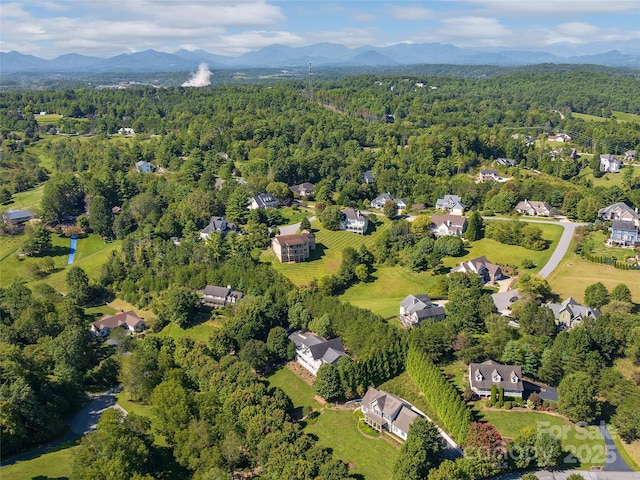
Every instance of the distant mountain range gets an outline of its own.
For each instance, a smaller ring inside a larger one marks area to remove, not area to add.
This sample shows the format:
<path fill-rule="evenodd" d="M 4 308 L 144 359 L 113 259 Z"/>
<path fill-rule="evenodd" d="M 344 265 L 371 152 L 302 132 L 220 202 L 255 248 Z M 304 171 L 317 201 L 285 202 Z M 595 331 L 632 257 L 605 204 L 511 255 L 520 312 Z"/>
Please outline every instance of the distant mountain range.
<path fill-rule="evenodd" d="M 0 74 L 23 73 L 83 73 L 92 74 L 110 72 L 166 72 L 193 71 L 203 62 L 211 69 L 242 68 L 282 68 L 305 67 L 311 62 L 313 66 L 347 67 L 378 66 L 389 67 L 407 65 L 430 64 L 514 66 L 532 65 L 541 63 L 572 64 L 589 64 L 640 69 L 640 55 L 622 53 L 617 50 L 591 55 L 567 55 L 560 46 L 555 54 L 539 51 L 461 48 L 448 44 L 433 43 L 415 44 L 402 43 L 384 47 L 367 46 L 356 48 L 349 48 L 339 44 L 322 43 L 310 46 L 294 48 L 276 44 L 235 57 L 217 55 L 201 50 L 180 50 L 172 54 L 150 50 L 129 54 L 123 54 L 108 58 L 102 58 L 71 53 L 47 60 L 17 52 L 0 52 Z"/>

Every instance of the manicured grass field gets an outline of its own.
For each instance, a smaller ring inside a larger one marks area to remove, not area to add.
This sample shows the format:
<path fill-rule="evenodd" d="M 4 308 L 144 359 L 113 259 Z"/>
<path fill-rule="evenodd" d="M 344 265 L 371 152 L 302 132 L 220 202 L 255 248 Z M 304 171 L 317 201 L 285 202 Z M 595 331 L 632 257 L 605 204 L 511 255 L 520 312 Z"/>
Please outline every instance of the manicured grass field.
<path fill-rule="evenodd" d="M 355 412 L 346 410 L 338 410 L 323 408 L 315 423 L 306 426 L 305 431 L 318 437 L 320 445 L 332 449 L 334 456 L 346 462 L 353 468 L 350 472 L 362 475 L 367 480 L 387 480 L 390 476 L 398 450 L 396 446 L 390 443 L 382 437 L 374 439 L 368 439 L 359 432 L 357 427 L 359 418 Z M 314 390 L 285 366 L 266 378 L 272 386 L 279 386 L 291 398 L 295 408 L 307 406 L 317 409 L 321 406 L 313 398 Z"/>
<path fill-rule="evenodd" d="M 546 431 L 560 438 L 565 452 L 564 459 L 567 468 L 576 468 L 587 469 L 593 466 L 604 465 L 606 453 L 603 439 L 597 426 L 578 427 L 562 417 L 538 412 L 507 410 L 481 411 L 482 420 L 494 425 L 503 437 L 515 438 L 521 429 L 530 426 L 536 427 L 542 431 Z M 568 453 L 573 453 L 575 457 Z"/>
<path fill-rule="evenodd" d="M 45 480 L 49 479 L 54 480 L 59 480 L 67 478 L 71 475 L 73 456 L 74 452 L 79 448 L 74 441 L 70 447 L 66 445 L 57 450 L 43 454 L 35 458 L 18 462 L 14 464 L 1 468 L 0 473 L 1 480 L 21 480 L 32 479 Z"/>
<path fill-rule="evenodd" d="M 587 167 L 581 171 L 578 177 L 590 180 L 594 186 L 602 186 L 607 187 L 618 186 L 624 189 L 623 180 L 624 177 L 622 173 L 624 169 L 628 169 L 630 168 L 634 170 L 634 177 L 640 176 L 640 167 L 628 165 L 624 165 L 619 173 L 606 173 L 602 176 L 598 178 L 594 177 L 591 168 Z"/>
<path fill-rule="evenodd" d="M 317 409 L 321 405 L 313 398 L 315 393 L 312 387 L 303 381 L 294 373 L 289 368 L 283 367 L 272 373 L 266 378 L 270 385 L 281 388 L 289 397 L 295 408 L 307 406 Z"/>
<path fill-rule="evenodd" d="M 313 214 L 304 210 L 299 209 L 295 209 L 295 210 L 291 207 L 284 207 L 280 209 L 280 210 L 285 221 L 285 225 L 290 225 L 298 223 L 302 221 L 306 217 L 311 217 Z"/>
<path fill-rule="evenodd" d="M 615 111 L 612 111 L 613 118 L 619 122 L 624 121 L 640 121 L 640 116 L 635 114 L 628 113 Z M 574 112 L 570 114 L 575 118 L 580 118 L 588 122 L 591 121 L 603 121 L 610 120 L 607 118 Z"/>
<path fill-rule="evenodd" d="M 563 228 L 559 225 L 537 223 L 536 225 L 543 231 L 543 238 L 550 242 L 547 249 L 540 251 L 530 250 L 520 246 L 506 245 L 488 238 L 473 242 L 467 253 L 462 257 L 455 258 L 447 256 L 444 260 L 444 265 L 448 267 L 452 267 L 462 262 L 480 256 L 486 256 L 491 262 L 504 265 L 507 264 L 516 266 L 520 266 L 524 259 L 530 259 L 538 266 L 532 270 L 536 274 L 546 263 L 551 256 L 562 234 Z"/>
<path fill-rule="evenodd" d="M 634 302 L 640 302 L 640 271 L 619 270 L 607 265 L 588 262 L 573 252 L 573 246 L 571 246 L 567 254 L 558 266 L 547 279 L 551 286 L 553 292 L 558 293 L 563 300 L 571 296 L 579 302 L 584 301 L 584 291 L 586 287 L 597 282 L 602 282 L 610 292 L 617 284 L 625 283 L 631 291 Z"/>
<path fill-rule="evenodd" d="M 157 335 L 161 337 L 166 337 L 166 336 L 174 338 L 175 340 L 188 337 L 196 341 L 206 342 L 209 338 L 212 332 L 220 327 L 214 325 L 212 321 L 207 321 L 184 329 L 174 323 L 170 323 L 163 328 Z"/>
<path fill-rule="evenodd" d="M 368 309 L 386 318 L 392 317 L 398 314 L 399 304 L 408 294 L 428 293 L 433 296 L 434 292 L 434 285 L 437 279 L 431 272 L 414 273 L 405 267 L 395 266 L 393 267 L 379 267 L 372 275 L 372 279 L 366 283 L 358 283 L 347 290 L 340 298 L 343 302 L 348 302 L 358 307 Z"/>
<path fill-rule="evenodd" d="M 316 247 L 308 261 L 295 264 L 281 264 L 270 249 L 261 256 L 262 260 L 272 263 L 275 269 L 287 277 L 298 286 L 307 285 L 324 276 L 337 272 L 340 266 L 342 258 L 342 250 L 348 246 L 358 249 L 362 244 L 371 245 L 379 234 L 389 225 L 388 223 L 378 226 L 376 231 L 365 236 L 343 231 L 330 231 L 322 228 L 318 222 L 313 222 L 312 226 L 316 239 Z"/>
<path fill-rule="evenodd" d="M 39 124 L 46 124 L 57 123 L 62 117 L 61 115 L 53 113 L 49 113 L 45 115 L 34 115 L 35 120 Z"/>
<path fill-rule="evenodd" d="M 364 437 L 358 430 L 357 425 L 359 419 L 355 412 L 349 411 L 324 409 L 315 423 L 306 427 L 305 432 L 316 435 L 319 440 L 320 445 L 332 449 L 334 457 L 346 462 L 353 468 L 349 473 L 362 475 L 365 480 L 386 480 L 390 478 L 394 462 L 398 454 L 399 448 L 391 443 L 383 437 L 372 439 Z"/>
<path fill-rule="evenodd" d="M 8 209 L 19 210 L 33 210 L 38 211 L 44 188 L 44 184 L 36 187 L 16 194 L 12 196 L 12 200 L 7 204 L 2 206 L 3 211 Z"/>

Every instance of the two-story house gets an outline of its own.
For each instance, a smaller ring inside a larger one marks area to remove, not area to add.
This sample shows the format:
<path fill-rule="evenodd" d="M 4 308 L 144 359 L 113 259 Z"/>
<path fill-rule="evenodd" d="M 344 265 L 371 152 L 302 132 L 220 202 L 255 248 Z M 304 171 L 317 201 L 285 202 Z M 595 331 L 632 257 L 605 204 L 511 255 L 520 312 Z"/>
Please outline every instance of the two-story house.
<path fill-rule="evenodd" d="M 601 313 L 598 309 L 594 309 L 580 304 L 571 297 L 559 304 L 557 303 L 548 303 L 543 305 L 552 310 L 557 325 L 561 328 L 566 329 L 570 329 L 580 324 L 584 318 L 590 318 L 597 319 Z"/>
<path fill-rule="evenodd" d="M 370 387 L 363 398 L 361 404 L 361 410 L 364 416 L 365 422 L 373 428 L 379 431 L 386 430 L 390 432 L 404 440 L 406 440 L 410 427 L 415 419 L 421 417 L 411 404 L 400 398 L 387 392 Z"/>
<path fill-rule="evenodd" d="M 612 220 L 612 226 L 608 229 L 611 233 L 609 238 L 607 240 L 607 244 L 613 246 L 632 247 L 640 245 L 640 238 L 639 227 L 633 221 L 619 220 Z"/>
<path fill-rule="evenodd" d="M 380 195 L 373 200 L 372 200 L 370 204 L 371 208 L 382 209 L 387 202 L 390 201 L 394 202 L 399 210 L 403 210 L 407 208 L 406 200 L 402 198 L 396 198 L 392 196 L 388 192 Z"/>
<path fill-rule="evenodd" d="M 423 294 L 415 295 L 409 294 L 400 304 L 399 321 L 403 326 L 408 327 L 419 325 L 423 320 L 430 319 L 436 321 L 441 320 L 445 318 L 445 310 L 443 306 L 433 303 L 428 294 Z"/>
<path fill-rule="evenodd" d="M 242 292 L 233 290 L 229 284 L 225 287 L 207 285 L 204 289 L 201 301 L 203 305 L 215 308 L 222 308 L 229 304 L 234 304 L 245 296 Z"/>
<path fill-rule="evenodd" d="M 520 202 L 516 205 L 515 210 L 519 213 L 526 215 L 533 216 L 545 216 L 547 217 L 551 215 L 552 207 L 548 203 L 539 201 L 530 201 L 526 199 Z"/>
<path fill-rule="evenodd" d="M 600 156 L 600 170 L 604 172 L 619 173 L 622 161 L 617 157 L 613 155 L 609 154 L 604 154 Z"/>
<path fill-rule="evenodd" d="M 441 199 L 437 199 L 435 207 L 438 209 L 445 210 L 449 212 L 454 215 L 462 215 L 466 207 L 463 203 L 461 197 L 454 195 L 446 195 Z"/>
<path fill-rule="evenodd" d="M 293 332 L 288 338 L 296 345 L 296 361 L 312 374 L 316 375 L 319 368 L 325 364 L 335 364 L 339 358 L 346 355 L 343 344 L 339 338 L 328 340 L 308 332 L 304 332 L 300 330 Z"/>
<path fill-rule="evenodd" d="M 223 217 L 212 216 L 208 225 L 200 232 L 200 236 L 202 240 L 207 240 L 212 233 L 220 233 L 224 237 L 228 233 L 237 231 L 237 228 L 235 224 L 231 222 L 227 222 Z"/>
<path fill-rule="evenodd" d="M 263 193 L 250 198 L 248 201 L 248 210 L 254 210 L 260 208 L 275 208 L 279 206 L 279 203 L 275 196 L 271 194 Z"/>
<path fill-rule="evenodd" d="M 344 231 L 356 233 L 361 235 L 365 234 L 368 228 L 368 217 L 360 212 L 360 211 L 352 208 L 342 209 L 342 219 L 339 228 Z"/>
<path fill-rule="evenodd" d="M 492 263 L 484 256 L 481 256 L 465 262 L 461 262 L 459 266 L 453 268 L 450 272 L 470 272 L 478 274 L 484 283 L 495 282 L 503 278 L 503 273 L 500 266 Z"/>
<path fill-rule="evenodd" d="M 482 363 L 470 363 L 468 370 L 470 388 L 478 395 L 482 397 L 490 397 L 492 385 L 495 385 L 497 389 L 504 388 L 504 395 L 514 397 L 522 397 L 524 390 L 521 367 L 513 365 L 502 365 L 492 360 L 488 360 Z"/>
<path fill-rule="evenodd" d="M 432 221 L 431 230 L 437 237 L 450 235 L 461 236 L 466 231 L 467 225 L 467 221 L 465 217 L 458 215 L 434 215 L 431 217 Z"/>
<path fill-rule="evenodd" d="M 307 182 L 298 185 L 294 185 L 289 187 L 292 193 L 297 195 L 302 198 L 307 197 L 313 195 L 314 191 L 314 184 Z"/>
<path fill-rule="evenodd" d="M 636 210 L 635 210 L 623 202 L 618 202 L 598 210 L 598 218 L 604 221 L 622 220 L 626 221 L 630 221 L 638 224 L 640 217 Z"/>
<path fill-rule="evenodd" d="M 315 249 L 316 246 L 314 233 L 304 230 L 300 234 L 280 235 L 275 236 L 272 240 L 272 247 L 275 254 L 281 263 L 295 263 L 307 260 L 310 256 L 310 252 Z"/>

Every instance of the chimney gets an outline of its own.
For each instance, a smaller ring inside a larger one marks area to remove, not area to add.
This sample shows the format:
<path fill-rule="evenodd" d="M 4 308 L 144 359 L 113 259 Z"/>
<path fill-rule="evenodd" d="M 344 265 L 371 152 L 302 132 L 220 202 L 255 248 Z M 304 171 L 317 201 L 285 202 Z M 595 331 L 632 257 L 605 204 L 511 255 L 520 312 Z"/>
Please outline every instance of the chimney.
<path fill-rule="evenodd" d="M 230 291 L 232 289 L 231 285 L 227 285 L 227 287 Z"/>

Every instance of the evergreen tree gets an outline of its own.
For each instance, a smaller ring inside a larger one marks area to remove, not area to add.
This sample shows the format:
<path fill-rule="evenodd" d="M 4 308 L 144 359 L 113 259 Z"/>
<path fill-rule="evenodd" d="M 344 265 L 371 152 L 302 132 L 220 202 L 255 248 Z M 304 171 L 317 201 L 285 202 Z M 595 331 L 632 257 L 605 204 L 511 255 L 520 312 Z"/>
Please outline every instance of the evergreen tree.
<path fill-rule="evenodd" d="M 98 195 L 92 199 L 89 211 L 89 224 L 91 229 L 97 234 L 108 238 L 112 236 L 113 216 L 105 197 Z"/>
<path fill-rule="evenodd" d="M 467 240 L 472 241 L 481 240 L 484 236 L 484 222 L 480 214 L 477 210 L 474 210 L 469 217 L 467 224 L 467 228 L 463 235 Z"/>

